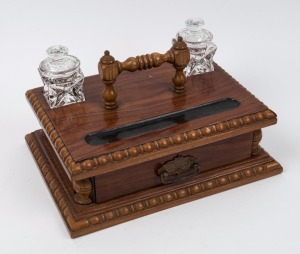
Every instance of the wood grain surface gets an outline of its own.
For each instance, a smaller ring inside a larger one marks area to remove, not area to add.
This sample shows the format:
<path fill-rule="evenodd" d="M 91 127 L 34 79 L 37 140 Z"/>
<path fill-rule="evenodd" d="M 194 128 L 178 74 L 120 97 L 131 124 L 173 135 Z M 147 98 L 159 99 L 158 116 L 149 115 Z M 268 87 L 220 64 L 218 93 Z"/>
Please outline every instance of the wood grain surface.
<path fill-rule="evenodd" d="M 42 130 L 38 130 L 26 136 L 26 140 L 44 180 L 65 223 L 72 238 L 78 237 L 99 230 L 165 209 L 214 194 L 275 175 L 282 172 L 282 168 L 280 164 L 262 150 L 260 154 L 245 160 L 222 167 L 211 170 L 189 180 L 175 184 L 165 185 L 139 192 L 99 204 L 81 205 L 77 204 L 74 200 L 74 191 L 57 157 Z"/>
<path fill-rule="evenodd" d="M 103 88 L 99 75 L 91 76 L 86 78 L 83 85 L 86 98 L 85 102 L 54 109 L 50 109 L 43 96 L 41 87 L 33 90 L 37 97 L 39 103 L 56 130 L 74 161 L 79 162 L 85 159 L 92 158 L 96 156 L 129 147 L 155 140 L 209 125 L 234 118 L 243 116 L 265 110 L 268 108 L 257 99 L 222 69 L 216 64 L 214 72 L 193 76 L 188 79 L 186 85 L 186 92 L 183 94 L 174 94 L 172 90 L 172 83 L 170 79 L 174 73 L 173 67 L 167 64 L 163 64 L 160 68 L 152 69 L 134 73 L 122 73 L 114 85 L 118 93 L 118 99 L 119 107 L 114 110 L 104 110 L 101 95 Z M 234 98 L 242 104 L 239 107 L 230 111 L 198 119 L 147 134 L 122 140 L 108 144 L 96 146 L 89 145 L 85 142 L 84 137 L 92 132 L 103 130 L 115 127 L 183 109 L 224 98 Z"/>
<path fill-rule="evenodd" d="M 253 133 L 249 133 L 231 138 L 216 142 L 192 149 L 185 150 L 180 153 L 166 156 L 152 160 L 149 157 L 149 161 L 129 167 L 127 167 L 108 173 L 99 175 L 95 177 L 95 196 L 97 204 L 117 197 L 123 196 L 128 194 L 162 185 L 160 178 L 157 172 L 160 167 L 166 162 L 171 160 L 178 155 L 187 156 L 192 156 L 197 159 L 200 167 L 200 174 L 208 170 L 246 159 L 250 158 L 252 149 L 253 137 Z"/>

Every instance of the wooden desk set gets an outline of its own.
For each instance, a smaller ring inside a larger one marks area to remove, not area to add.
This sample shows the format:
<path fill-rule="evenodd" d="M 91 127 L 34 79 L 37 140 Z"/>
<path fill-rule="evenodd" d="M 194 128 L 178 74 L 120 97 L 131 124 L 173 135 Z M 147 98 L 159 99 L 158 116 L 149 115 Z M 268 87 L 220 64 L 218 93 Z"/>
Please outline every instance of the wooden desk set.
<path fill-rule="evenodd" d="M 26 141 L 66 225 L 72 237 L 77 237 L 168 208 L 278 174 L 283 171 L 281 165 L 259 146 L 262 136 L 262 128 L 277 123 L 276 114 L 257 99 L 220 67 L 214 63 L 215 71 L 186 78 L 183 71 L 190 59 L 189 51 L 184 42 L 179 39 L 167 53 L 163 54 L 156 53 L 130 58 L 123 62 L 116 61 L 107 50 L 99 63 L 99 75 L 86 77 L 83 84 L 86 101 L 62 107 L 51 109 L 45 100 L 42 87 L 27 91 L 26 96 L 43 129 L 26 135 Z"/>

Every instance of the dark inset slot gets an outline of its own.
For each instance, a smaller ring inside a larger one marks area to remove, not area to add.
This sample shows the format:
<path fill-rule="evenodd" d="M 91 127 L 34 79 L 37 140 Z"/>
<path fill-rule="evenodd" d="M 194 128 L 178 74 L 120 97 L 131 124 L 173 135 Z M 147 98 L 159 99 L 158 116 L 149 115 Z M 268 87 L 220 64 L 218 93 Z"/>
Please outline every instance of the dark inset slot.
<path fill-rule="evenodd" d="M 234 99 L 227 98 L 205 104 L 199 105 L 195 107 L 165 114 L 133 123 L 132 123 L 114 128 L 99 131 L 89 134 L 85 137 L 85 141 L 90 145 L 100 145 L 114 142 L 119 140 L 133 137 L 148 133 L 157 130 L 166 128 L 182 123 L 201 118 L 207 116 L 224 112 L 238 107 L 240 103 Z"/>

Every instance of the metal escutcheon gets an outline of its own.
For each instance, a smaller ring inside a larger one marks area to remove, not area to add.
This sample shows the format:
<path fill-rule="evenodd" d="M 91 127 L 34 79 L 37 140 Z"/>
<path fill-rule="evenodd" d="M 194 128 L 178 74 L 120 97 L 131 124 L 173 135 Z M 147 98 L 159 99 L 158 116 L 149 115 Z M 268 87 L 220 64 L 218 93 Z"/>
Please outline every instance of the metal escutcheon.
<path fill-rule="evenodd" d="M 178 155 L 173 160 L 166 162 L 158 171 L 158 175 L 160 176 L 162 184 L 168 184 L 185 180 L 186 179 L 190 178 L 199 174 L 200 172 L 200 167 L 198 162 L 196 158 L 192 156 L 182 156 Z"/>

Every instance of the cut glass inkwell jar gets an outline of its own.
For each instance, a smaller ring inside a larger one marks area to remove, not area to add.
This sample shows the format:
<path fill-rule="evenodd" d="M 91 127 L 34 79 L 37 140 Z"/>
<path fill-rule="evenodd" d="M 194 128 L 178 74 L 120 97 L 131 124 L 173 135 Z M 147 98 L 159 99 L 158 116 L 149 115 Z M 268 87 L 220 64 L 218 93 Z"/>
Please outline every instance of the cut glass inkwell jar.
<path fill-rule="evenodd" d="M 204 24 L 203 20 L 199 18 L 194 18 L 186 20 L 186 28 L 182 29 L 177 34 L 177 39 L 180 35 L 186 43 L 190 51 L 191 56 L 190 61 L 188 65 L 184 70 L 186 76 L 188 76 L 200 74 L 213 71 L 214 70 L 213 61 L 213 57 L 218 47 L 212 42 L 213 37 L 212 33 L 207 30 L 202 28 Z"/>
<path fill-rule="evenodd" d="M 85 97 L 83 91 L 83 84 L 84 76 L 80 68 L 80 63 L 79 59 L 75 57 L 68 54 L 68 50 L 65 46 L 57 45 L 49 48 L 46 51 L 49 57 L 42 61 L 39 67 L 39 72 L 43 81 L 44 85 L 44 95 L 46 100 L 51 108 L 55 108 L 68 105 L 74 103 L 85 101 Z"/>

